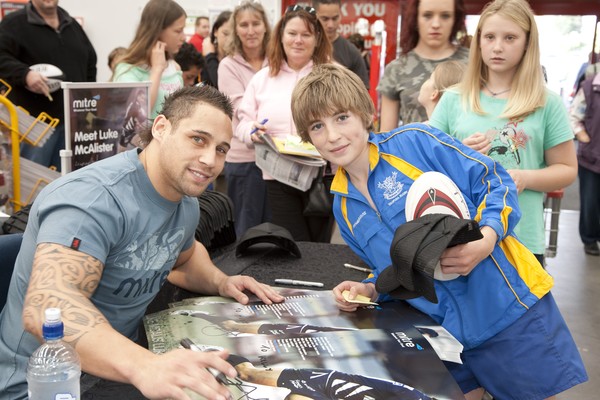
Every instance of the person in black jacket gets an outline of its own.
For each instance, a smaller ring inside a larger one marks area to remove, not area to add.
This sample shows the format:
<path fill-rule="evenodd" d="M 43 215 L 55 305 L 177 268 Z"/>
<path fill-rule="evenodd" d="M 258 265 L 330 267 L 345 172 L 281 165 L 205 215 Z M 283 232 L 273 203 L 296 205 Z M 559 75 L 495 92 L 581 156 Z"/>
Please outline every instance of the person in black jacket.
<path fill-rule="evenodd" d="M 205 61 L 205 65 L 201 73 L 201 77 L 202 81 L 218 89 L 218 67 L 220 62 L 226 55 L 226 48 L 231 37 L 232 28 L 229 22 L 232 12 L 227 10 L 220 13 L 213 25 L 210 36 L 204 39 L 203 44 L 203 54 Z"/>
<path fill-rule="evenodd" d="M 43 147 L 34 147 L 23 143 L 21 151 L 22 156 L 45 166 L 53 165 L 60 169 L 59 150 L 64 148 L 64 113 L 63 94 L 60 88 L 51 93 L 47 78 L 41 73 L 31 70 L 30 67 L 37 64 L 50 64 L 59 68 L 62 73 L 58 78 L 64 81 L 77 82 L 92 82 L 96 80 L 96 69 L 97 56 L 92 44 L 79 23 L 58 5 L 58 1 L 31 0 L 23 9 L 8 14 L 0 23 L 0 77 L 8 82 L 12 87 L 9 98 L 13 103 L 24 108 L 34 117 L 45 111 L 51 117 L 60 119 L 60 123 Z"/>

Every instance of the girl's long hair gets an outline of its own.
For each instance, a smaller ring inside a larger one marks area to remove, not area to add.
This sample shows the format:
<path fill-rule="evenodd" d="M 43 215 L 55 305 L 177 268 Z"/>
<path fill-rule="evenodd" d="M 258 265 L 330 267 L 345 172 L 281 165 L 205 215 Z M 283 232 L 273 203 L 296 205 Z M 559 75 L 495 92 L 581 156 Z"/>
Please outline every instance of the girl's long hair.
<path fill-rule="evenodd" d="M 485 114 L 480 102 L 481 85 L 489 80 L 488 66 L 482 62 L 481 43 L 482 26 L 489 17 L 496 14 L 512 21 L 525 31 L 527 38 L 527 42 L 524 54 L 518 66 L 511 85 L 511 90 L 507 104 L 500 117 L 511 119 L 521 118 L 533 112 L 538 108 L 544 106 L 546 101 L 546 89 L 540 62 L 539 35 L 533 12 L 526 0 L 497 0 L 487 5 L 482 12 L 477 28 L 471 44 L 468 64 L 466 73 L 459 87 L 462 94 L 462 104 L 465 109 L 470 109 L 479 114 Z"/>
<path fill-rule="evenodd" d="M 134 65 L 141 65 L 145 64 L 150 65 L 150 59 L 152 50 L 162 31 L 170 26 L 177 20 L 186 14 L 185 10 L 173 0 L 150 0 L 144 8 L 133 40 L 127 50 L 127 51 L 120 61 Z M 167 53 L 167 59 L 171 59 L 173 55 Z"/>

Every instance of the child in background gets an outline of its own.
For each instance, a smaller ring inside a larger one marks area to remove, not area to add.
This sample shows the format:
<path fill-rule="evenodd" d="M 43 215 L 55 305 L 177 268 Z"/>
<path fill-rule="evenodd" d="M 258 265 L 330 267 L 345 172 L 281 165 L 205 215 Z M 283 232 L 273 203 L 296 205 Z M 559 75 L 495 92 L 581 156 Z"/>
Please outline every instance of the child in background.
<path fill-rule="evenodd" d="M 153 119 L 160 113 L 165 99 L 168 95 L 183 86 L 183 81 L 180 66 L 172 59 L 185 41 L 184 29 L 186 21 L 186 12 L 178 3 L 172 0 L 151 0 L 144 6 L 134 38 L 124 55 L 119 58 L 111 80 L 115 82 L 140 82 L 151 81 L 149 95 L 151 112 L 149 117 Z"/>
<path fill-rule="evenodd" d="M 429 78 L 425 81 L 421 87 L 418 98 L 418 102 L 425 108 L 428 118 L 430 118 L 435 107 L 441 98 L 446 89 L 459 83 L 463 76 L 466 66 L 464 63 L 452 60 L 448 60 L 437 65 Z"/>
<path fill-rule="evenodd" d="M 201 53 L 197 51 L 193 44 L 187 43 L 183 43 L 174 57 L 175 60 L 181 69 L 183 82 L 185 86 L 193 86 L 199 82 L 200 75 L 204 65 L 204 59 Z"/>
<path fill-rule="evenodd" d="M 484 238 L 445 249 L 439 260 L 444 274 L 454 273 L 462 275 L 453 280 L 433 281 L 438 303 L 433 303 L 423 297 L 406 300 L 409 304 L 432 317 L 463 344 L 462 364 L 445 363 L 469 400 L 481 399 L 485 389 L 498 399 L 545 399 L 587 380 L 587 375 L 577 348 L 550 291 L 554 281 L 536 259 L 511 233 L 520 216 L 515 185 L 505 170 L 491 159 L 474 151 L 443 132 L 424 124 L 407 125 L 389 132 L 371 133 L 375 109 L 368 92 L 358 77 L 344 68 L 329 63 L 317 67 L 297 84 L 292 95 L 292 114 L 298 133 L 304 141 L 310 141 L 325 159 L 339 166 L 331 187 L 334 197 L 333 211 L 343 239 L 373 270 L 373 275 L 362 282 L 344 281 L 333 290 L 339 308 L 344 311 L 356 311 L 358 304 L 346 301 L 341 293 L 348 290 L 350 300 L 361 294 L 375 300 L 378 296 L 374 284 L 381 272 L 391 264 L 390 247 L 396 228 L 405 223 L 406 193 L 417 178 L 427 171 L 438 171 L 451 178 L 464 195 L 471 214 L 479 225 Z"/>
<path fill-rule="evenodd" d="M 112 73 L 114 73 L 114 71 L 121 57 L 123 57 L 127 50 L 125 47 L 116 47 L 109 53 L 108 58 L 108 65 Z"/>
<path fill-rule="evenodd" d="M 540 61 L 539 36 L 534 16 L 526 0 L 497 0 L 488 4 L 482 13 L 471 46 L 468 66 L 462 81 L 457 87 L 446 92 L 436 107 L 428 122 L 433 126 L 457 138 L 469 147 L 491 157 L 506 169 L 516 184 L 519 194 L 519 204 L 524 216 L 515 228 L 516 234 L 544 266 L 545 232 L 543 216 L 543 201 L 544 193 L 564 188 L 573 182 L 577 173 L 577 163 L 573 140 L 573 135 L 565 108 L 560 97 L 546 88 Z"/>

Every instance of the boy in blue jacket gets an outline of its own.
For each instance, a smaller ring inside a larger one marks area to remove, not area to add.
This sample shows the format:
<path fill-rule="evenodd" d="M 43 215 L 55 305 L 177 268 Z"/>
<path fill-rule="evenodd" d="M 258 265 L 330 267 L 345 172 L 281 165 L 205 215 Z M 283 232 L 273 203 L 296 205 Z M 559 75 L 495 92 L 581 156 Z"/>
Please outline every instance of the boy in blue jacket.
<path fill-rule="evenodd" d="M 341 67 L 327 64 L 316 68 L 298 83 L 292 97 L 293 118 L 302 139 L 311 142 L 325 159 L 339 166 L 331 187 L 334 197 L 333 211 L 343 239 L 373 270 L 373 274 L 363 282 L 342 281 L 333 291 L 340 310 L 354 311 L 359 305 L 345 301 L 341 292 L 350 290 L 350 299 L 360 294 L 382 302 L 391 296 L 376 291 L 375 282 L 382 271 L 391 264 L 390 247 L 396 229 L 405 222 L 406 193 L 414 181 L 426 171 L 438 171 L 452 179 L 464 195 L 470 213 L 479 224 L 483 239 L 445 249 L 440 258 L 442 273 L 461 275 L 453 280 L 433 282 L 438 302 L 434 304 L 423 297 L 407 300 L 412 306 L 429 315 L 454 335 L 463 345 L 462 364 L 446 363 L 468 400 L 481 399 L 485 390 L 501 399 L 546 399 L 588 379 L 576 346 L 550 292 L 554 280 L 511 232 L 520 218 L 516 187 L 508 173 L 491 159 L 472 150 L 439 130 L 424 124 L 405 125 L 386 133 L 372 133 L 375 110 L 369 94 L 357 77 Z"/>

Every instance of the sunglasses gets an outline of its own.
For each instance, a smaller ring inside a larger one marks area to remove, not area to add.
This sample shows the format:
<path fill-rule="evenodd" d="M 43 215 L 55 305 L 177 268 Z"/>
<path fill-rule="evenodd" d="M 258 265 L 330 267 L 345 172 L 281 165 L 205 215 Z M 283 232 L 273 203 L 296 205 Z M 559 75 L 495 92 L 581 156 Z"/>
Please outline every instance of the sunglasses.
<path fill-rule="evenodd" d="M 303 10 L 307 12 L 312 15 L 316 15 L 316 11 L 313 7 L 307 6 L 303 6 L 297 4 L 293 5 L 287 6 L 286 13 L 291 12 L 293 12 Z"/>

